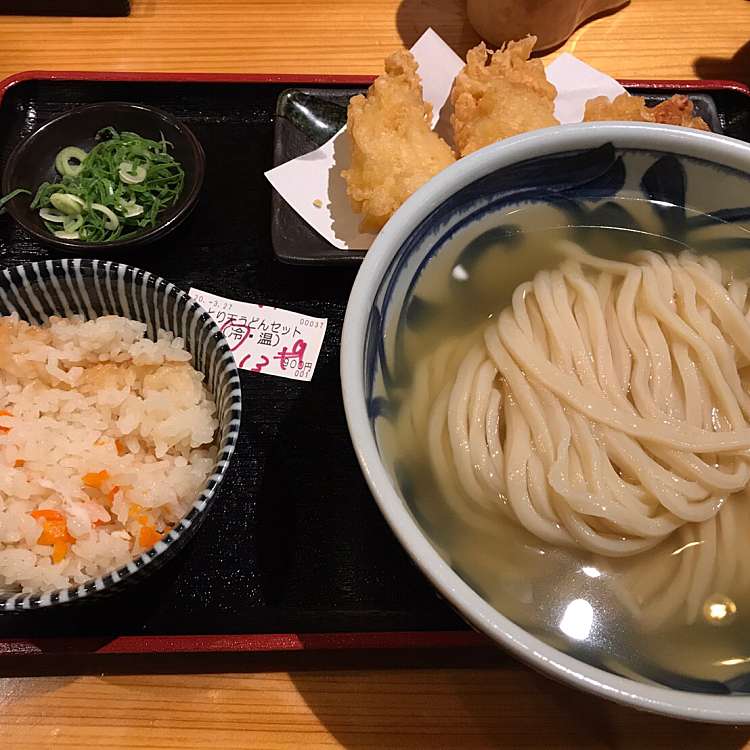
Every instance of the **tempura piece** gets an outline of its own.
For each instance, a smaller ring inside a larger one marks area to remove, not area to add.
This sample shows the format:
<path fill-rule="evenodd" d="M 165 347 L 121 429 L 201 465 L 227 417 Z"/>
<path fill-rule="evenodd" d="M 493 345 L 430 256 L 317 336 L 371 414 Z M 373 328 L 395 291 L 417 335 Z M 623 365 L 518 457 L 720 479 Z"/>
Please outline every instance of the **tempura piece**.
<path fill-rule="evenodd" d="M 530 36 L 511 43 L 494 52 L 488 50 L 483 42 L 468 52 L 466 65 L 455 79 L 451 94 L 453 109 L 451 120 L 455 144 L 462 156 L 499 140 L 525 132 L 559 124 L 554 115 L 554 101 L 557 93 L 555 87 L 547 80 L 541 60 L 528 60 L 537 37 Z"/>
<path fill-rule="evenodd" d="M 421 82 L 417 73 L 417 63 L 409 51 L 397 51 L 385 60 L 385 72 L 376 79 L 367 94 L 353 97 L 348 106 L 347 130 L 352 144 L 352 168 L 341 171 L 347 185 L 347 193 L 355 211 L 363 215 L 361 226 L 362 231 L 375 231 L 382 227 L 399 206 L 424 183 L 455 160 L 453 152 L 446 142 L 431 130 L 432 106 L 423 100 Z"/>
<path fill-rule="evenodd" d="M 653 107 L 647 107 L 644 98 L 623 93 L 610 102 L 606 96 L 597 97 L 586 102 L 584 121 L 632 121 L 649 122 L 682 126 L 708 131 L 710 128 L 702 118 L 695 116 L 693 104 L 687 96 L 681 95 L 675 95 Z"/>

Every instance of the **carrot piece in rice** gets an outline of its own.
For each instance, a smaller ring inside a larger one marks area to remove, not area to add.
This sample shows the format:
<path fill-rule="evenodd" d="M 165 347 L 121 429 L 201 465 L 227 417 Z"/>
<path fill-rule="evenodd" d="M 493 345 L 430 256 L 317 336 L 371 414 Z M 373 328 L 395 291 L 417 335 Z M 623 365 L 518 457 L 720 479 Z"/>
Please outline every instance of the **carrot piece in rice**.
<path fill-rule="evenodd" d="M 109 474 L 105 469 L 96 473 L 92 472 L 86 474 L 81 478 L 85 486 L 93 488 L 100 489 L 105 481 L 109 478 Z"/>
<path fill-rule="evenodd" d="M 66 556 L 70 542 L 75 541 L 68 532 L 66 520 L 62 513 L 51 509 L 32 510 L 30 514 L 34 519 L 43 521 L 43 528 L 36 544 L 53 546 L 52 557 L 53 563 L 57 564 Z"/>
<path fill-rule="evenodd" d="M 69 543 L 65 541 L 56 542 L 53 546 L 52 559 L 53 564 L 57 564 L 63 560 L 66 556 L 69 548 Z"/>
<path fill-rule="evenodd" d="M 139 543 L 142 548 L 149 548 L 155 545 L 163 536 L 150 524 L 143 524 L 140 530 L 139 537 Z"/>
<path fill-rule="evenodd" d="M 106 495 L 106 504 L 111 506 L 114 501 L 116 495 L 120 488 L 118 485 L 113 485 L 112 487 Z"/>

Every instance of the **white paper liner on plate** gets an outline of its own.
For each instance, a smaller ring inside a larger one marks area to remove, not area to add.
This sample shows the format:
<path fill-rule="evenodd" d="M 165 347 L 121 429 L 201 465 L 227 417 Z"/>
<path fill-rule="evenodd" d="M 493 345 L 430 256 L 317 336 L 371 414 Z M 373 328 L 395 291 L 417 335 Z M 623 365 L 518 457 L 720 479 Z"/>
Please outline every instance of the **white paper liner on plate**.
<path fill-rule="evenodd" d="M 339 172 L 350 164 L 350 143 L 344 128 L 318 149 L 273 168 L 264 174 L 271 184 L 298 214 L 327 241 L 343 251 L 362 251 L 368 249 L 376 235 L 359 231 L 360 216 L 353 211 L 347 197 L 345 183 Z M 546 67 L 547 76 L 558 92 L 555 102 L 555 115 L 561 124 L 581 122 L 587 99 L 603 95 L 611 100 L 626 90 L 617 82 L 566 52 Z M 447 102 L 454 79 L 465 63 L 432 29 L 428 29 L 411 49 L 417 62 L 425 99 L 433 108 L 433 125 L 444 137 L 449 136 Z"/>

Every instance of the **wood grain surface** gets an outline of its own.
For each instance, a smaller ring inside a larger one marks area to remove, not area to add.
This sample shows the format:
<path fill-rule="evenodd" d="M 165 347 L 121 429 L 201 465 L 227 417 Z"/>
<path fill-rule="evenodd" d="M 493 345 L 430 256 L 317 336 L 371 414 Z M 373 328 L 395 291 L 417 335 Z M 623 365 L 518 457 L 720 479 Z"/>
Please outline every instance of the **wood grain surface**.
<path fill-rule="evenodd" d="M 693 725 L 638 713 L 560 686 L 512 662 L 491 669 L 375 669 L 233 674 L 226 661 L 206 664 L 206 658 L 184 656 L 180 675 L 146 674 L 156 669 L 141 661 L 132 663 L 133 676 L 100 674 L 95 676 L 3 677 L 0 681 L 0 748 L 164 748 L 228 750 L 247 748 L 709 748 L 716 750 L 750 748 L 750 728 Z M 385 55 L 399 44 L 409 45 L 431 24 L 460 54 L 477 41 L 465 18 L 460 0 L 135 0 L 130 19 L 0 17 L 0 77 L 28 69 L 146 71 L 260 72 L 376 74 Z M 587 23 L 556 54 L 565 50 L 620 78 L 726 78 L 750 82 L 750 2 L 743 0 L 633 0 L 623 11 Z"/>
<path fill-rule="evenodd" d="M 461 53 L 478 41 L 466 19 L 462 0 L 133 0 L 130 18 L 64 18 L 0 17 L 0 76 L 29 69 L 149 71 L 376 73 L 385 55 L 400 44 L 410 45 L 430 25 Z M 631 0 L 630 5 L 614 14 L 595 19 L 578 30 L 561 50 L 573 51 L 583 59 L 615 76 L 626 78 L 750 78 L 750 1 L 740 0 Z"/>
<path fill-rule="evenodd" d="M 62 677 L 0 680 L 0 746 L 4 748 L 105 748 L 109 750 L 176 747 L 181 750 L 308 749 L 339 747 L 356 749 L 415 748 L 574 748 L 584 750 L 605 748 L 735 750 L 750 747 L 750 729 L 691 724 L 635 712 L 560 686 L 523 668 L 500 670 L 442 669 L 158 676 Z"/>

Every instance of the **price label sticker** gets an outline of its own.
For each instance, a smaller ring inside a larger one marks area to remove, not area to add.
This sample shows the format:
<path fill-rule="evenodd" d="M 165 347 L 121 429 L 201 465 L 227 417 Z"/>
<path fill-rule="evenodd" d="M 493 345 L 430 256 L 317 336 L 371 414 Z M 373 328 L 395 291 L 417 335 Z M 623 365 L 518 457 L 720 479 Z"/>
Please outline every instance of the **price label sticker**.
<path fill-rule="evenodd" d="M 188 293 L 212 316 L 227 340 L 239 367 L 249 371 L 297 380 L 308 381 L 312 378 L 327 328 L 327 319 L 309 316 L 278 308 L 228 299 L 192 287 Z"/>

